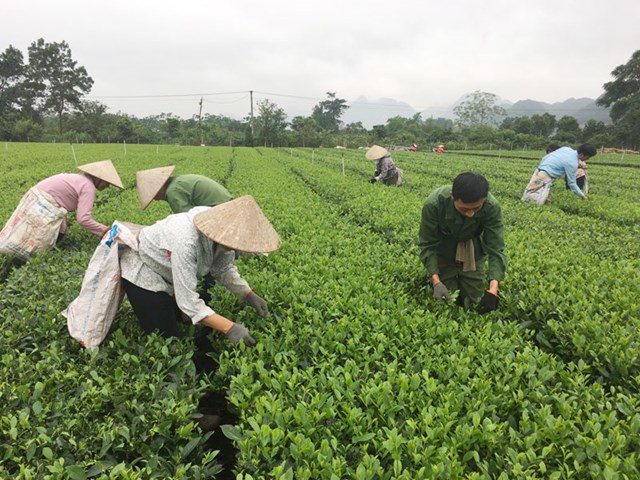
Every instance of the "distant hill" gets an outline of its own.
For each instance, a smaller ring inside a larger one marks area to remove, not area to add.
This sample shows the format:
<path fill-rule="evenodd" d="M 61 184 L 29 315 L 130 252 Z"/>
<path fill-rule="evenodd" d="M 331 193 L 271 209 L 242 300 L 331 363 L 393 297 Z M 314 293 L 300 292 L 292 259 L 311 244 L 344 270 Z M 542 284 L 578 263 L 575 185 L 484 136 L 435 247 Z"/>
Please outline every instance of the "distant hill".
<path fill-rule="evenodd" d="M 507 112 L 507 116 L 516 117 L 538 115 L 549 113 L 553 115 L 558 119 L 566 115 L 574 116 L 581 125 L 590 119 L 610 123 L 609 110 L 596 105 L 594 99 L 586 98 L 570 98 L 562 102 L 549 103 L 527 99 L 513 103 L 505 99 L 499 99 L 499 103 Z M 390 98 L 371 99 L 360 97 L 355 101 L 351 103 L 341 119 L 346 124 L 360 121 L 365 128 L 369 129 L 376 125 L 385 124 L 389 118 L 396 116 L 409 118 L 419 112 L 407 103 Z M 468 95 L 464 95 L 451 105 L 442 107 L 430 107 L 420 112 L 422 119 L 437 118 L 455 119 L 454 108 L 465 100 Z"/>
<path fill-rule="evenodd" d="M 510 107 L 506 109 L 509 116 L 513 117 L 539 115 L 546 113 L 554 114 L 557 120 L 566 115 L 573 116 L 582 124 L 591 119 L 606 123 L 610 123 L 609 110 L 603 107 L 597 106 L 594 99 L 586 98 L 570 98 L 562 102 L 557 102 L 552 104 L 531 100 L 524 100 L 516 102 Z"/>

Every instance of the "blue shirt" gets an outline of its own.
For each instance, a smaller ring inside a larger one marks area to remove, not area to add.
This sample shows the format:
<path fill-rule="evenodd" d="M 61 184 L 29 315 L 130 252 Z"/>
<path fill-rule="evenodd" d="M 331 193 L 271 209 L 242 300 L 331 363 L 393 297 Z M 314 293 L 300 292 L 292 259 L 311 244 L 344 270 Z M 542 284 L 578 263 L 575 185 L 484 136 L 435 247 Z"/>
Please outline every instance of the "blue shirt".
<path fill-rule="evenodd" d="M 570 189 L 580 197 L 584 197 L 584 194 L 577 185 L 576 180 L 576 172 L 578 168 L 578 164 L 579 160 L 577 151 L 569 147 L 562 147 L 543 157 L 538 167 L 539 170 L 542 170 L 555 179 L 565 175 Z"/>

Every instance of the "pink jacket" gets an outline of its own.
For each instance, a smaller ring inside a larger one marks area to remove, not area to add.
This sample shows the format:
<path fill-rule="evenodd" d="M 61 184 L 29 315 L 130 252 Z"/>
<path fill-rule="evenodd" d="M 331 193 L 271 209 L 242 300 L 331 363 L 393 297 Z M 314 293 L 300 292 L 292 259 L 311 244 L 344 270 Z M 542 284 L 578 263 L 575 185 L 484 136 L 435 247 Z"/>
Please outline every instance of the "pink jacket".
<path fill-rule="evenodd" d="M 77 211 L 76 217 L 79 225 L 100 237 L 108 230 L 108 227 L 94 220 L 92 216 L 92 212 L 96 191 L 96 187 L 90 178 L 84 174 L 69 174 L 65 173 L 52 176 L 45 179 L 38 183 L 35 188 L 45 192 L 52 196 L 61 207 L 65 208 L 68 212 Z M 59 233 L 66 233 L 68 226 L 65 217 Z"/>

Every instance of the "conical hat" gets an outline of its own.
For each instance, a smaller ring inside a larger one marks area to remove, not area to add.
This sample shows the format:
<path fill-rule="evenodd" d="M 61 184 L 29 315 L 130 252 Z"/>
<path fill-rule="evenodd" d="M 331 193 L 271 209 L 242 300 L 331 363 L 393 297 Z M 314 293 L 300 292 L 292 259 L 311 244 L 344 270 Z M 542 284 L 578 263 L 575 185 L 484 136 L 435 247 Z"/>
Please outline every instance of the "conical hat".
<path fill-rule="evenodd" d="M 168 166 L 145 170 L 136 172 L 136 184 L 140 203 L 143 210 L 147 207 L 168 180 L 175 169 L 175 166 Z"/>
<path fill-rule="evenodd" d="M 281 239 L 252 196 L 247 195 L 210 208 L 196 215 L 193 222 L 199 230 L 209 238 L 215 242 L 231 249 L 249 253 L 269 253 L 279 248 L 281 244 Z"/>
<path fill-rule="evenodd" d="M 366 151 L 365 157 L 369 160 L 377 160 L 387 155 L 388 154 L 388 150 L 380 146 L 376 145 L 375 145 L 370 148 Z"/>
<path fill-rule="evenodd" d="M 124 189 L 122 182 L 111 160 L 105 160 L 78 166 L 77 168 L 82 171 L 107 182 L 121 189 Z"/>

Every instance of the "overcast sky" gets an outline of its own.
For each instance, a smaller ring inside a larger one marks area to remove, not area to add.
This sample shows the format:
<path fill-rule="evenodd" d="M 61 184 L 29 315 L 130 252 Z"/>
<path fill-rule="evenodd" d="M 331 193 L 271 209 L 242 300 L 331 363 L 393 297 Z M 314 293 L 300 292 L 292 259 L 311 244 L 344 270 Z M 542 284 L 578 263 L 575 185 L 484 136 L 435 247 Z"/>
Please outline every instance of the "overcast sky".
<path fill-rule="evenodd" d="M 78 64 L 84 66 L 95 82 L 89 97 L 107 105 L 111 114 L 119 111 L 140 117 L 168 112 L 186 118 L 198 113 L 200 96 L 204 96 L 203 113 L 244 117 L 250 110 L 249 90 L 254 90 L 254 102 L 267 98 L 292 115 L 310 115 L 314 105 L 333 92 L 350 102 L 362 96 L 371 100 L 390 98 L 408 103 L 417 110 L 450 105 L 463 95 L 480 89 L 511 101 L 530 99 L 552 103 L 572 97 L 598 98 L 614 67 L 626 63 L 640 46 L 640 0 L 387 0 L 383 1 L 339 0 L 310 1 L 300 0 L 111 0 L 100 2 L 81 0 L 3 0 L 0 30 L 0 52 L 12 44 L 26 55 L 29 44 L 41 37 L 47 42 L 67 41 Z"/>

